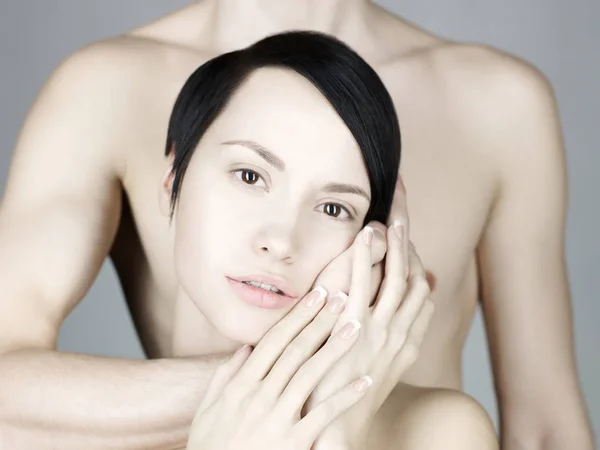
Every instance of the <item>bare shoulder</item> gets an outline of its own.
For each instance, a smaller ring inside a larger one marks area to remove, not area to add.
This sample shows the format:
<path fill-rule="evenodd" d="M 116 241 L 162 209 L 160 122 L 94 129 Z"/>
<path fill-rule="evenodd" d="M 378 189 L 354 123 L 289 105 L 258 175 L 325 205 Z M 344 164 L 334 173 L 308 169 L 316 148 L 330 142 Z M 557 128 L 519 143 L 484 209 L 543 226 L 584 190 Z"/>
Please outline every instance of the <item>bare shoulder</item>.
<path fill-rule="evenodd" d="M 526 152 L 533 158 L 560 157 L 555 150 L 552 156 L 545 152 L 551 151 L 548 146 L 526 145 L 526 141 L 532 138 L 530 130 L 537 130 L 550 136 L 557 141 L 560 127 L 555 96 L 552 86 L 545 74 L 531 63 L 511 54 L 489 46 L 465 44 L 446 43 L 432 48 L 421 56 L 428 73 L 427 79 L 453 124 L 467 135 L 468 143 L 493 164 L 511 165 Z"/>
<path fill-rule="evenodd" d="M 489 46 L 452 43 L 434 48 L 428 56 L 435 79 L 443 91 L 444 97 L 458 114 L 463 114 L 469 119 L 479 119 L 485 122 L 483 130 L 489 130 L 491 126 L 500 127 L 510 124 L 533 112 L 550 112 L 554 103 L 554 93 L 548 78 L 533 64 L 518 57 Z M 501 123 L 494 122 L 499 119 L 504 119 Z"/>
<path fill-rule="evenodd" d="M 62 60 L 54 70 L 42 89 L 30 116 L 40 120 L 29 120 L 25 127 L 25 134 L 30 129 L 36 133 L 40 129 L 32 124 L 48 123 L 50 116 L 63 117 L 61 129 L 66 126 L 72 129 L 86 129 L 92 139 L 102 139 L 104 143 L 97 156 L 111 163 L 120 177 L 124 176 L 127 158 L 123 151 L 123 137 L 130 135 L 133 129 L 137 129 L 142 118 L 148 119 L 147 104 L 161 97 L 161 88 L 169 74 L 169 67 L 173 67 L 172 59 L 179 58 L 169 45 L 150 39 L 125 35 L 95 42 L 79 49 Z M 66 108 L 74 113 L 67 114 Z"/>
<path fill-rule="evenodd" d="M 138 80 L 143 73 L 148 71 L 152 65 L 160 68 L 161 59 L 167 59 L 172 52 L 169 46 L 159 41 L 131 35 L 122 35 L 91 43 L 79 49 L 60 62 L 53 75 L 66 76 L 75 79 L 83 78 L 83 80 L 94 79 L 98 81 L 110 82 L 111 87 L 122 85 L 131 88 L 131 80 Z"/>

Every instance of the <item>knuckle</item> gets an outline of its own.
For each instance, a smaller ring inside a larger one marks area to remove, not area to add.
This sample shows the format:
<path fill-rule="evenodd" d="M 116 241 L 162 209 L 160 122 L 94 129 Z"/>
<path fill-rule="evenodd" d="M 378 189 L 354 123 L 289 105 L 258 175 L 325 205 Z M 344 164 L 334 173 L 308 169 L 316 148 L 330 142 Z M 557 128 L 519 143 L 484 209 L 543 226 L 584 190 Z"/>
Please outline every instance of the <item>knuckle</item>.
<path fill-rule="evenodd" d="M 292 343 L 286 347 L 281 357 L 283 361 L 291 360 L 295 360 L 303 357 L 307 353 L 308 343 L 306 338 L 298 336 Z"/>
<path fill-rule="evenodd" d="M 344 353 L 349 350 L 352 339 L 341 338 L 341 328 L 333 337 L 332 339 L 328 339 L 323 348 L 326 353 L 332 358 L 336 358 Z"/>
<path fill-rule="evenodd" d="M 321 419 L 326 422 L 327 422 L 333 419 L 337 410 L 337 399 L 333 398 L 329 400 L 322 403 L 321 414 Z"/>
<path fill-rule="evenodd" d="M 400 329 L 395 330 L 390 340 L 392 341 L 394 345 L 397 349 L 402 348 L 405 344 L 408 338 L 408 333 L 407 328 L 406 326 L 402 326 L 398 328 Z"/>
<path fill-rule="evenodd" d="M 409 366 L 415 363 L 418 358 L 419 354 L 419 347 L 412 343 L 406 343 L 402 349 L 400 353 L 400 357 L 401 363 L 405 366 Z"/>
<path fill-rule="evenodd" d="M 390 283 L 390 289 L 393 295 L 397 298 L 401 297 L 404 295 L 405 289 L 405 283 L 400 280 L 401 279 L 396 279 Z M 396 277 L 399 278 L 401 277 Z"/>
<path fill-rule="evenodd" d="M 310 340 L 313 341 L 318 338 L 326 336 L 330 333 L 337 319 L 337 315 L 329 311 L 329 307 L 327 305 L 323 310 L 315 319 L 307 329 L 307 336 L 304 337 L 306 341 Z"/>
<path fill-rule="evenodd" d="M 420 295 L 424 297 L 428 296 L 431 293 L 429 284 L 427 280 L 424 276 L 419 274 L 420 275 L 415 275 L 414 279 L 413 280 L 413 287 L 415 292 Z"/>
<path fill-rule="evenodd" d="M 390 338 L 390 334 L 387 328 L 380 328 L 375 331 L 371 331 L 369 338 L 372 343 L 375 353 L 377 353 L 385 348 Z"/>
<path fill-rule="evenodd" d="M 310 333 L 322 333 L 327 330 L 332 328 L 334 323 L 336 319 L 334 313 L 332 313 L 330 309 L 331 305 L 331 300 L 327 300 L 326 304 L 319 313 L 313 320 L 310 326 Z"/>

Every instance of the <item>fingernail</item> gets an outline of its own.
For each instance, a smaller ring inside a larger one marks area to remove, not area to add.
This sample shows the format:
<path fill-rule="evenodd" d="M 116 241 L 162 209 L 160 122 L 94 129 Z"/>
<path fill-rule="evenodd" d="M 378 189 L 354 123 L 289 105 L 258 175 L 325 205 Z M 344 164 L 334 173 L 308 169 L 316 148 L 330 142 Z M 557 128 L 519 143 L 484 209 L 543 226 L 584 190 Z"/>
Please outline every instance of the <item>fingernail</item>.
<path fill-rule="evenodd" d="M 345 339 L 349 339 L 357 335 L 359 330 L 361 326 L 360 322 L 359 322 L 355 320 L 351 320 L 339 331 L 341 338 Z"/>
<path fill-rule="evenodd" d="M 358 391 L 360 392 L 364 392 L 365 391 L 372 385 L 373 381 L 371 377 L 367 375 L 361 378 L 353 383 L 353 387 Z"/>
<path fill-rule="evenodd" d="M 341 313 L 343 310 L 347 299 L 347 295 L 343 292 L 339 291 L 329 298 L 328 303 L 329 309 L 331 313 L 337 314 Z"/>
<path fill-rule="evenodd" d="M 236 355 L 238 355 L 244 352 L 246 348 L 250 347 L 250 345 L 248 344 L 246 344 L 236 351 Z"/>
<path fill-rule="evenodd" d="M 371 227 L 367 226 L 366 226 L 363 232 L 363 240 L 366 245 L 369 246 L 371 245 L 373 234 L 373 230 Z"/>
<path fill-rule="evenodd" d="M 402 242 L 404 239 L 405 232 L 404 227 L 400 222 L 401 221 L 395 221 L 393 225 L 396 236 L 397 236 Z"/>
<path fill-rule="evenodd" d="M 327 291 L 323 287 L 319 285 L 314 288 L 306 297 L 304 301 L 307 307 L 316 307 L 321 305 L 327 296 Z"/>

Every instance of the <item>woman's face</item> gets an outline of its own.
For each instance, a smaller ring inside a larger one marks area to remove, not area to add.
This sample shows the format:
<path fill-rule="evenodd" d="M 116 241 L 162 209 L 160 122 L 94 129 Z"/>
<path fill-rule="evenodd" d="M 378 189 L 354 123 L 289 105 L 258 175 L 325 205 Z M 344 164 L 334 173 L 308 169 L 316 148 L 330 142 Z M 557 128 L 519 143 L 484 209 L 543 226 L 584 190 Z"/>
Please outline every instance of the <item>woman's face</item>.
<path fill-rule="evenodd" d="M 294 72 L 270 68 L 255 71 L 237 91 L 226 108 L 203 137 L 190 162 L 183 181 L 175 217 L 175 266 L 182 290 L 221 334 L 237 342 L 255 343 L 308 292 L 317 276 L 331 260 L 348 248 L 361 228 L 370 204 L 370 189 L 368 176 L 359 148 L 347 127 L 328 102 L 310 82 Z M 255 280 L 277 285 L 287 296 L 248 286 L 244 281 Z"/>

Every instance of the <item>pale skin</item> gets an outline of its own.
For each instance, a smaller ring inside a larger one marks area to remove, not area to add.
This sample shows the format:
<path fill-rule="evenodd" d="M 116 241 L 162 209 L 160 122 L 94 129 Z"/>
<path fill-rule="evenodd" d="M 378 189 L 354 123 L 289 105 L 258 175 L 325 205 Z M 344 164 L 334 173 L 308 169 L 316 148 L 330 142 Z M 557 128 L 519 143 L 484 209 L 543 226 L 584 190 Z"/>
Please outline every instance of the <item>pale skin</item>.
<path fill-rule="evenodd" d="M 482 407 L 460 391 L 460 354 L 479 298 L 483 307 L 500 409 L 502 449 L 594 448 L 574 362 L 571 309 L 563 246 L 567 194 L 563 146 L 555 100 L 546 78 L 528 64 L 493 49 L 444 41 L 366 2 L 307 2 L 279 8 L 281 1 L 258 8 L 251 2 L 220 1 L 216 10 L 211 2 L 198 3 L 119 37 L 86 47 L 63 62 L 53 74 L 29 114 L 16 147 L 0 212 L 0 284 L 3 288 L 0 316 L 0 394 L 3 399 L 0 439 L 11 443 L 10 448 L 37 448 L 51 440 L 63 448 L 164 448 L 185 446 L 189 427 L 214 370 L 229 357 L 176 357 L 172 340 L 182 332 L 195 347 L 184 353 L 211 354 L 209 332 L 174 328 L 177 283 L 172 252 L 175 235 L 157 206 L 157 187 L 170 162 L 163 157 L 166 123 L 176 94 L 191 71 L 211 56 L 246 45 L 269 33 L 300 27 L 334 33 L 358 51 L 377 70 L 394 98 L 403 134 L 403 158 L 400 171 L 410 205 L 410 235 L 429 275 L 436 311 L 416 361 L 382 407 L 373 432 L 381 448 L 421 449 L 424 437 L 445 443 L 473 438 L 465 431 L 490 426 Z M 89 288 L 107 254 L 113 259 L 149 361 L 132 361 L 55 352 L 59 326 Z"/>
<path fill-rule="evenodd" d="M 282 448 L 293 450 L 320 448 L 366 448 L 365 444 L 342 447 L 318 442 L 320 437 L 342 413 L 372 416 L 413 358 L 406 351 L 410 344 L 417 348 L 432 316 L 433 307 L 422 284 L 412 282 L 423 277 L 423 267 L 415 253 L 411 251 L 411 275 L 409 284 L 404 277 L 386 277 L 386 286 L 371 309 L 362 308 L 361 321 L 353 320 L 334 330 L 345 307 L 353 309 L 371 297 L 373 229 L 368 226 L 356 237 L 352 250 L 352 279 L 349 296 L 345 302 L 338 296 L 329 297 L 326 307 L 322 307 L 327 292 L 318 285 L 263 337 L 249 359 L 247 349 L 242 349 L 224 366 L 217 371 L 197 412 L 191 430 L 187 449 L 249 449 L 274 450 Z M 386 273 L 403 270 L 405 266 L 402 233 L 395 233 L 399 227 L 392 226 L 387 234 L 388 242 Z M 336 389 L 321 398 L 315 406 L 303 411 L 305 403 L 315 388 L 321 386 L 331 372 L 341 365 L 335 378 Z M 345 376 L 356 365 L 372 374 L 377 381 L 368 376 L 362 377 L 350 385 L 344 386 Z M 408 323 L 412 332 L 407 340 L 402 330 L 407 330 Z M 354 435 L 352 442 L 361 441 Z M 419 342 L 413 342 L 417 334 Z"/>
<path fill-rule="evenodd" d="M 366 448 L 377 412 L 416 357 L 434 310 L 424 268 L 406 237 L 400 185 L 391 209 L 389 229 L 374 220 L 360 232 L 367 217 L 372 195 L 365 163 L 353 135 L 331 105 L 309 81 L 289 70 L 262 68 L 251 74 L 228 102 L 227 106 L 203 135 L 185 171 L 173 218 L 175 237 L 175 266 L 180 286 L 177 297 L 175 329 L 211 331 L 211 353 L 227 353 L 245 343 L 257 346 L 249 365 L 261 364 L 264 382 L 244 373 L 257 371 L 244 365 L 230 386 L 215 394 L 210 390 L 196 414 L 188 448 L 276 448 Z M 289 304 L 275 308 L 258 308 L 243 301 L 228 280 L 258 273 L 271 273 L 290 298 Z M 342 413 L 334 399 L 324 410 L 337 412 L 319 420 L 319 404 L 366 372 L 376 380 L 362 404 L 329 425 L 334 416 Z M 310 288 L 328 294 L 321 284 L 331 289 L 327 308 L 291 343 L 298 327 L 288 322 L 307 316 L 304 309 L 289 311 Z M 336 363 L 339 345 L 338 331 L 353 323 L 361 326 L 360 340 Z M 180 356 L 203 354 L 194 348 L 187 331 L 175 334 L 173 353 Z M 169 214 L 175 174 L 184 170 L 170 166 L 163 180 L 162 207 Z M 317 350 L 329 330 L 335 337 L 296 374 L 299 364 Z M 332 267 L 345 267 L 342 272 L 351 275 L 351 282 L 336 281 L 329 273 Z M 336 322 L 327 311 L 336 305 L 345 307 Z M 283 348 L 283 354 L 269 373 L 267 369 Z M 278 400 L 278 395 L 292 375 L 294 379 Z M 301 408 L 309 416 L 297 422 Z M 233 412 L 224 411 L 231 404 L 240 406 Z M 222 376 L 217 374 L 216 384 L 222 384 Z M 315 419 L 323 429 L 315 429 Z M 372 252 L 374 233 L 378 234 Z M 380 263 L 385 255 L 385 270 Z M 239 395 L 230 396 L 233 388 Z"/>

